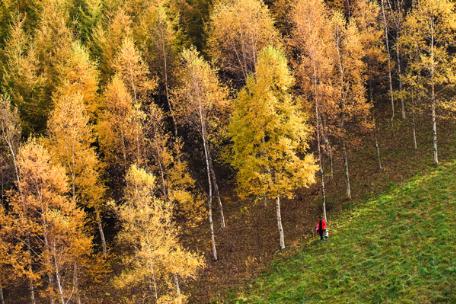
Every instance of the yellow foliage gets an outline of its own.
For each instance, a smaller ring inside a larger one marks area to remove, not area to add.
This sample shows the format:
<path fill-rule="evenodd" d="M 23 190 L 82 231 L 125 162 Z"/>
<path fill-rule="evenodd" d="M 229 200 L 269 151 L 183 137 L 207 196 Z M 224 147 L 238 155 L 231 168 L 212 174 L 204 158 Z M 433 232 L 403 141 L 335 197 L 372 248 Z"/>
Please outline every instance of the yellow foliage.
<path fill-rule="evenodd" d="M 132 249 L 131 255 L 126 255 L 123 260 L 125 268 L 119 277 L 115 279 L 114 284 L 121 288 L 144 285 L 148 287 L 151 280 L 156 282 L 161 278 L 166 281 L 171 274 L 184 278 L 191 278 L 195 276 L 197 270 L 204 265 L 202 257 L 185 249 L 178 241 L 178 231 L 172 219 L 173 211 L 170 203 L 157 199 L 153 194 L 155 182 L 155 177 L 142 169 L 132 165 L 126 174 L 125 202 L 119 209 L 119 215 L 122 225 L 122 229 L 118 236 L 118 241 Z"/>
<path fill-rule="evenodd" d="M 231 74 L 237 80 L 244 81 L 247 77 L 254 69 L 257 57 L 260 50 L 267 45 L 273 45 L 277 46 L 280 44 L 278 31 L 274 28 L 274 22 L 265 4 L 260 0 L 220 0 L 215 3 L 210 16 L 208 40 L 209 53 L 223 71 Z"/>
<path fill-rule="evenodd" d="M 246 86 L 240 93 L 234 104 L 234 108 L 229 127 L 229 133 L 233 142 L 233 147 L 231 163 L 237 170 L 237 180 L 239 195 L 244 196 L 265 196 L 274 200 L 278 196 L 292 197 L 296 188 L 307 187 L 315 182 L 315 173 L 317 169 L 313 156 L 305 153 L 309 143 L 311 130 L 306 121 L 307 117 L 306 113 L 302 112 L 289 92 L 295 81 L 288 68 L 286 59 L 282 52 L 272 47 L 267 47 L 260 54 L 256 67 L 256 75 L 248 77 Z"/>

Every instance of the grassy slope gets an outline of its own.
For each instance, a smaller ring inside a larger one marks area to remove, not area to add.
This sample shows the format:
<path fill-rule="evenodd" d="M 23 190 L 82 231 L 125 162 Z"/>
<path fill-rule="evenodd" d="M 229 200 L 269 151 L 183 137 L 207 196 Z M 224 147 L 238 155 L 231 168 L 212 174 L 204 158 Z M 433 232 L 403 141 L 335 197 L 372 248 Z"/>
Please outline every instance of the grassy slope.
<path fill-rule="evenodd" d="M 327 242 L 313 241 L 304 245 L 295 256 L 284 258 L 273 263 L 270 270 L 259 278 L 243 292 L 231 297 L 231 303 L 456 303 L 456 220 L 456 161 L 444 165 L 426 175 L 417 177 L 401 186 L 396 187 L 375 199 L 370 200 L 354 209 L 344 211 L 331 225 L 331 239 Z"/>

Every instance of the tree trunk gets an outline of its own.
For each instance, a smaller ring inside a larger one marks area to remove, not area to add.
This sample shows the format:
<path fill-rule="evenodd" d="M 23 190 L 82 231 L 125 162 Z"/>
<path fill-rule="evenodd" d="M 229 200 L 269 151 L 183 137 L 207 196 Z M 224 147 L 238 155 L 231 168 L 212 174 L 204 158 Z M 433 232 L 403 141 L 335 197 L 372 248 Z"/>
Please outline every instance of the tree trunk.
<path fill-rule="evenodd" d="M 181 294 L 181 292 L 180 288 L 179 279 L 177 275 L 175 274 L 172 276 L 174 277 L 174 281 L 176 289 L 176 293 L 179 297 Z"/>
<path fill-rule="evenodd" d="M 389 31 L 387 22 L 384 4 L 384 0 L 381 0 L 381 10 L 382 12 L 385 38 L 385 42 L 387 53 L 387 65 L 388 69 L 389 89 L 391 106 L 392 112 L 391 121 L 393 121 L 395 116 L 395 108 L 393 92 L 392 75 L 391 58 L 391 54 L 389 45 L 388 34 Z"/>
<path fill-rule="evenodd" d="M 150 268 L 152 276 L 152 287 L 154 295 L 155 300 L 156 304 L 158 300 L 158 291 L 156 279 L 155 275 L 155 271 L 153 265 L 150 265 Z"/>
<path fill-rule="evenodd" d="M 106 258 L 107 252 L 107 246 L 104 231 L 103 229 L 101 217 L 98 211 L 96 211 L 96 219 L 99 232 L 100 236 L 101 244 L 102 242 L 102 248 L 103 254 Z"/>
<path fill-rule="evenodd" d="M 205 123 L 203 117 L 202 109 L 200 103 L 199 107 L 199 111 L 201 130 L 205 159 L 207 175 L 208 183 L 208 217 L 210 228 L 211 238 L 212 254 L 215 261 L 219 258 L 217 256 L 217 252 L 215 240 L 215 236 L 213 220 L 212 207 L 212 202 L 213 198 L 212 193 L 212 183 L 210 167 L 209 158 L 208 143 L 207 143 Z"/>
<path fill-rule="evenodd" d="M 321 181 L 321 188 L 323 201 L 322 206 L 323 215 L 325 220 L 326 220 L 326 190 L 325 185 L 324 172 L 322 162 L 320 132 L 321 131 L 320 126 L 321 126 L 320 121 L 318 103 L 317 99 L 315 102 L 315 110 L 317 126 L 316 125 L 317 145 L 318 155 L 318 159 L 320 170 L 319 169 Z"/>
<path fill-rule="evenodd" d="M 438 155 L 437 129 L 436 116 L 436 100 L 435 95 L 434 72 L 434 25 L 431 17 L 431 98 L 432 106 L 431 104 L 432 112 L 432 116 L 433 150 L 433 154 L 434 162 L 437 166 L 439 164 Z"/>
<path fill-rule="evenodd" d="M 398 72 L 398 77 L 399 91 L 402 91 L 403 87 L 402 88 L 401 73 L 401 67 L 400 52 L 399 45 L 396 39 L 396 56 Z M 402 119 L 406 120 L 406 116 L 405 103 L 404 98 L 401 97 L 400 99 L 401 105 L 401 109 Z M 397 38 L 399 38 L 399 31 L 397 34 Z"/>
<path fill-rule="evenodd" d="M 81 304 L 81 299 L 79 289 L 79 283 L 78 272 L 78 268 L 77 263 L 74 263 L 73 272 L 73 286 L 76 299 L 77 304 Z"/>
<path fill-rule="evenodd" d="M 436 113 L 436 106 L 434 96 L 434 86 L 432 86 L 432 124 L 433 144 L 433 159 L 435 164 L 437 165 L 439 164 L 438 153 L 438 149 L 437 132 Z"/>
<path fill-rule="evenodd" d="M 330 174 L 331 182 L 334 178 L 334 172 L 333 155 L 332 146 L 328 143 L 329 156 L 330 164 Z"/>
<path fill-rule="evenodd" d="M 373 120 L 374 126 L 375 148 L 376 146 L 377 161 L 379 170 L 382 171 L 383 169 L 382 160 L 381 162 L 381 157 L 380 148 L 378 140 L 378 132 L 377 123 L 374 116 Z"/>
<path fill-rule="evenodd" d="M 4 296 L 3 292 L 3 288 L 1 286 L 0 288 L 0 302 L 1 304 L 5 304 Z"/>
<path fill-rule="evenodd" d="M 213 164 L 212 159 L 210 152 L 209 151 L 210 167 L 211 175 L 213 182 L 215 193 L 216 196 L 218 201 L 219 207 L 220 216 L 221 220 L 221 226 L 222 228 L 226 228 L 226 223 L 224 215 L 223 206 L 218 186 L 216 177 L 215 172 L 213 168 Z"/>
<path fill-rule="evenodd" d="M 322 132 L 319 109 L 319 95 L 317 89 L 317 74 L 316 69 L 314 64 L 313 68 L 314 72 L 314 95 L 315 105 L 316 125 L 317 145 L 318 155 L 319 169 L 321 182 L 322 198 L 323 198 L 322 209 L 325 220 L 326 220 L 326 191 L 325 186 L 324 171 L 322 163 L 321 142 L 321 134 Z"/>
<path fill-rule="evenodd" d="M 29 282 L 30 299 L 30 303 L 32 304 L 36 304 L 34 287 L 33 280 L 32 278 L 29 278 Z M 30 240 L 29 236 L 27 236 L 26 241 L 27 246 L 27 250 L 30 256 L 31 261 L 30 262 L 28 265 L 28 269 L 30 273 L 33 273 L 32 264 L 32 254 L 31 249 Z"/>
<path fill-rule="evenodd" d="M 343 147 L 344 163 L 346 182 L 346 194 L 347 198 L 351 200 L 352 198 L 351 192 L 351 188 L 349 172 L 349 169 L 348 156 L 345 142 L 344 140 L 342 145 Z"/>
<path fill-rule="evenodd" d="M 276 210 L 277 220 L 279 235 L 279 240 L 280 248 L 281 250 L 285 249 L 284 234 L 284 232 L 282 224 L 281 213 L 280 200 L 280 196 L 277 196 L 276 201 Z"/>
<path fill-rule="evenodd" d="M 52 262 L 50 257 L 51 253 L 50 245 L 48 240 L 47 231 L 45 227 L 44 236 L 45 249 L 46 253 L 45 254 L 47 266 L 49 269 L 47 270 L 48 281 L 49 283 L 49 288 L 52 290 L 54 287 L 53 276 L 50 270 L 52 266 L 51 265 Z M 53 291 L 50 295 L 50 304 L 54 304 Z M 44 222 L 44 227 L 48 226 L 47 225 L 45 221 Z"/>
<path fill-rule="evenodd" d="M 412 134 L 413 138 L 414 150 L 417 150 L 418 147 L 417 146 L 416 127 L 415 116 L 415 104 L 413 96 L 412 97 Z"/>
<path fill-rule="evenodd" d="M 56 279 L 56 283 L 59 296 L 61 304 L 65 304 L 63 288 L 61 280 L 61 277 L 57 261 L 57 254 L 56 252 L 55 243 L 53 243 L 53 253 L 54 267 Z"/>

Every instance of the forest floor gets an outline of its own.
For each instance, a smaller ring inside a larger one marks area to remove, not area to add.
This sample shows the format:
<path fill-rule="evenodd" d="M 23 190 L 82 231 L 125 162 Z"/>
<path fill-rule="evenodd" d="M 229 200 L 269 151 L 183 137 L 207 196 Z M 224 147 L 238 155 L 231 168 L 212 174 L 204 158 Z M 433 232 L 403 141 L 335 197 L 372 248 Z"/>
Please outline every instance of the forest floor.
<path fill-rule="evenodd" d="M 369 200 L 354 209 L 342 212 L 331 225 L 331 237 L 327 241 L 311 240 L 303 244 L 296 255 L 286 258 L 280 258 L 273 262 L 268 271 L 244 290 L 231 297 L 230 303 L 424 303 L 456 303 L 456 212 L 456 160 L 442 165 L 431 172 L 414 178 L 405 184 L 393 188 L 377 198 Z"/>
<path fill-rule="evenodd" d="M 204 253 L 207 258 L 207 266 L 194 281 L 185 282 L 184 289 L 192 295 L 190 303 L 199 303 L 223 302 L 229 292 L 243 288 L 262 272 L 266 271 L 274 260 L 293 255 L 301 251 L 303 244 L 307 244 L 316 237 L 313 232 L 314 226 L 321 212 L 321 198 L 319 184 L 308 189 L 301 191 L 296 198 L 282 203 L 282 218 L 284 226 L 287 249 L 281 253 L 278 247 L 278 236 L 274 204 L 261 202 L 253 203 L 242 202 L 235 196 L 234 189 L 225 186 L 223 199 L 227 226 L 224 230 L 220 228 L 219 219 L 215 219 L 217 229 L 216 236 L 219 258 L 216 262 L 211 260 L 209 226 L 205 223 L 188 238 L 184 240 L 190 247 Z M 360 145 L 351 149 L 349 153 L 352 190 L 352 201 L 345 200 L 345 184 L 341 154 L 334 154 L 334 177 L 330 178 L 326 169 L 326 180 L 328 184 L 327 202 L 328 220 L 330 229 L 334 229 L 332 221 L 357 206 L 362 206 L 367 200 L 372 199 L 406 181 L 416 175 L 433 169 L 431 121 L 429 115 L 423 115 L 417 119 L 418 150 L 414 151 L 412 136 L 411 119 L 403 120 L 397 117 L 392 126 L 388 116 L 378 118 L 379 124 L 378 136 L 384 170 L 378 170 L 376 153 L 373 135 L 363 139 Z M 439 121 L 439 156 L 441 161 L 456 159 L 456 127 L 454 122 Z M 218 215 L 218 210 L 214 210 L 214 214 Z M 325 165 L 330 161 L 325 158 Z M 383 113 L 389 113 L 388 108 Z"/>

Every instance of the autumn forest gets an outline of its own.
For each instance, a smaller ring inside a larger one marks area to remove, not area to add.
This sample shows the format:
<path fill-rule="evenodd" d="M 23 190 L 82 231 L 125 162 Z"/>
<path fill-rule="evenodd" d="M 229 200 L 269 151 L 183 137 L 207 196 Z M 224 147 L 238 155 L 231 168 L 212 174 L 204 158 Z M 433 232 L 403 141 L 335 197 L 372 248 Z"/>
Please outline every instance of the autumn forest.
<path fill-rule="evenodd" d="M 330 190 L 339 184 L 338 200 L 349 203 L 356 196 L 358 182 L 353 182 L 352 167 L 358 151 L 368 151 L 376 172 L 387 175 L 389 163 L 384 159 L 385 134 L 406 132 L 409 142 L 399 143 L 416 155 L 423 129 L 431 135 L 424 157 L 437 166 L 440 162 L 440 124 L 454 121 L 456 108 L 456 2 L 450 0 L 129 0 L 2 0 L 0 6 L 0 171 L 1 185 L 0 224 L 0 304 L 15 303 L 208 303 L 242 281 L 229 282 L 207 295 L 200 292 L 222 275 L 214 270 L 225 262 L 233 273 L 251 259 L 228 259 L 224 239 L 237 237 L 229 227 L 246 212 L 262 218 L 255 210 L 270 208 L 269 220 L 256 225 L 275 239 L 264 247 L 278 255 L 289 250 L 287 215 L 282 215 L 283 206 L 298 200 L 305 207 L 314 195 L 317 202 L 312 221 L 337 209 Z M 255 226 L 237 223 L 239 229 L 251 231 Z M 243 251 L 234 245 L 229 251 Z M 369 171 L 360 178 L 370 179 Z"/>

